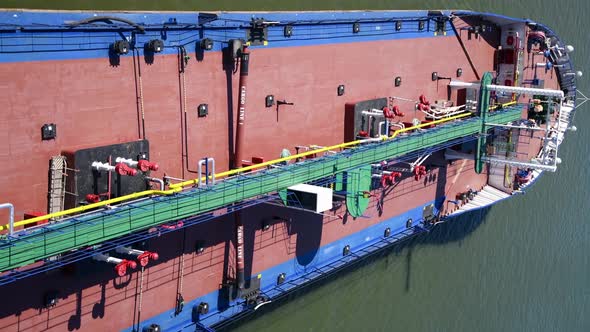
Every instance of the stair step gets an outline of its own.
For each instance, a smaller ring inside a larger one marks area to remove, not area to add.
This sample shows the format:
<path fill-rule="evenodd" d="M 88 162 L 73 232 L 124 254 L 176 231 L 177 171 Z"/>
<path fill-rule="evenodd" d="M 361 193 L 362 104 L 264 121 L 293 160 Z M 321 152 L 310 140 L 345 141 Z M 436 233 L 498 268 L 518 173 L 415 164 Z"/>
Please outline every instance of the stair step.
<path fill-rule="evenodd" d="M 484 205 L 488 205 L 493 203 L 496 201 L 494 200 L 489 198 L 489 197 L 482 196 L 480 192 L 472 201 L 474 201 Z"/>
<path fill-rule="evenodd" d="M 464 210 L 464 211 L 473 209 L 479 207 L 471 203 L 468 203 L 464 205 L 460 208 L 460 210 Z"/>
<path fill-rule="evenodd" d="M 482 191 L 477 195 L 488 200 L 494 202 L 501 198 L 501 197 L 492 194 L 488 192 Z"/>
<path fill-rule="evenodd" d="M 504 198 L 510 196 L 510 195 L 502 191 L 490 186 L 485 186 L 483 189 L 483 190 L 500 197 L 500 198 Z"/>

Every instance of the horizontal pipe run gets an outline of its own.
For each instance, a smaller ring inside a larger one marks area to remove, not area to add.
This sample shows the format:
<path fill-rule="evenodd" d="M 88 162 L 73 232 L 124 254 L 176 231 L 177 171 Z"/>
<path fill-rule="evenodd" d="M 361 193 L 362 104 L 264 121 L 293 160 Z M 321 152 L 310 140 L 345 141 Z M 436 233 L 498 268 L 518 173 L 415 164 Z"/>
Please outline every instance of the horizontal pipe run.
<path fill-rule="evenodd" d="M 508 125 L 493 123 L 486 123 L 485 126 L 495 127 L 512 128 L 517 129 L 536 130 L 541 130 L 546 131 L 547 129 L 548 128 L 536 127 L 532 127 L 524 125 Z"/>
<path fill-rule="evenodd" d="M 564 93 L 562 90 L 542 89 L 536 88 L 518 87 L 512 86 L 492 85 L 488 85 L 487 88 L 490 91 L 502 92 L 507 93 L 520 93 L 530 95 L 539 95 L 553 97 L 564 98 Z"/>
<path fill-rule="evenodd" d="M 109 256 L 102 254 L 97 254 L 93 256 L 93 260 L 105 262 L 113 264 L 119 264 L 123 262 L 123 259 L 118 258 Z"/>
<path fill-rule="evenodd" d="M 111 172 L 115 171 L 115 166 L 110 165 L 109 163 L 105 163 L 97 161 L 94 161 L 91 165 L 91 167 L 98 171 L 104 171 Z"/>
<path fill-rule="evenodd" d="M 118 253 L 125 254 L 125 255 L 138 256 L 144 253 L 146 251 L 143 251 L 126 247 L 119 247 L 114 250 Z"/>
<path fill-rule="evenodd" d="M 367 140 L 357 140 L 323 148 L 316 150 L 312 150 L 282 158 L 277 159 L 237 169 L 229 170 L 216 175 L 216 179 L 223 178 L 261 168 L 265 168 L 269 166 L 283 162 L 305 157 L 315 154 L 338 149 L 343 149 L 364 143 L 381 141 L 393 139 L 399 134 L 413 130 L 418 129 L 436 124 L 452 121 L 470 116 L 472 114 L 468 112 L 460 115 L 397 130 L 389 137 L 384 136 L 380 138 Z M 79 213 L 97 208 L 147 196 L 158 195 L 169 195 L 177 193 L 181 191 L 186 187 L 191 187 L 203 180 L 199 178 L 169 185 L 169 190 L 148 190 L 114 198 L 74 208 L 53 213 L 13 223 L 15 227 L 22 226 L 37 222 L 43 220 L 66 216 Z M 0 226 L 0 231 L 7 229 L 8 225 Z"/>
<path fill-rule="evenodd" d="M 558 166 L 554 165 L 546 165 L 528 162 L 522 162 L 504 159 L 492 157 L 482 157 L 482 160 L 486 162 L 498 164 L 514 166 L 519 167 L 525 167 L 538 170 L 556 172 Z"/>
<path fill-rule="evenodd" d="M 139 162 L 132 159 L 129 159 L 121 157 L 117 157 L 115 160 L 116 163 L 123 163 L 131 167 L 137 167 L 138 163 Z"/>

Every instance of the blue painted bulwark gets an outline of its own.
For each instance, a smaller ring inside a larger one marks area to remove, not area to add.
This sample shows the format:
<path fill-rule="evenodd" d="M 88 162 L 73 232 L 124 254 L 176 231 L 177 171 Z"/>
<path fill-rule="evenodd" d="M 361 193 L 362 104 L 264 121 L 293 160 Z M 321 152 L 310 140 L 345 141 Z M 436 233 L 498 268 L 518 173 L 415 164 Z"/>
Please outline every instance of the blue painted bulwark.
<path fill-rule="evenodd" d="M 154 40 L 161 40 L 165 46 L 159 54 L 177 54 L 177 47 L 184 46 L 191 54 L 202 39 L 212 40 L 211 51 L 221 51 L 229 39 L 246 39 L 244 27 L 248 27 L 254 18 L 274 23 L 267 26 L 268 45 L 252 47 L 290 47 L 385 40 L 434 37 L 435 24 L 426 24 L 421 31 L 419 22 L 427 15 L 427 11 L 389 12 L 359 12 L 262 13 L 254 15 L 250 13 L 221 13 L 199 22 L 197 13 L 119 13 L 115 14 L 96 12 L 7 12 L 0 12 L 0 62 L 83 59 L 88 58 L 106 58 L 113 43 L 123 39 L 130 44 L 129 57 L 134 53 L 144 55 L 145 45 Z M 401 29 L 396 30 L 396 22 L 403 22 Z M 358 32 L 352 30 L 353 23 L 358 23 Z"/>
<path fill-rule="evenodd" d="M 298 258 L 288 260 L 269 269 L 257 273 L 250 278 L 256 278 L 261 274 L 261 292 L 272 300 L 277 299 L 291 291 L 320 280 L 338 272 L 355 262 L 359 261 L 375 252 L 386 249 L 390 246 L 427 230 L 422 223 L 422 214 L 423 206 L 419 206 L 393 218 L 385 220 L 378 224 L 366 228 L 361 231 L 323 246 L 316 251 L 311 259 L 305 259 L 303 265 Z M 157 316 L 148 318 L 139 325 L 143 328 L 153 324 L 159 324 L 164 331 L 176 331 L 184 329 L 194 331 L 196 324 L 206 327 L 210 327 L 231 320 L 233 316 L 254 311 L 253 307 L 247 304 L 241 299 L 231 302 L 228 307 L 221 311 L 217 306 L 220 293 L 216 291 L 186 302 L 185 308 L 198 308 L 201 303 L 208 303 L 208 313 L 198 315 L 197 321 L 193 311 L 198 309 L 185 310 L 176 315 L 174 309 L 169 310 Z M 277 276 L 285 273 L 285 281 L 277 286 Z M 348 255 L 342 255 L 342 250 L 347 244 L 351 247 Z M 411 228 L 406 228 L 406 222 L 409 218 L 415 220 Z M 391 235 L 386 238 L 382 237 L 385 229 L 390 229 Z M 132 332 L 134 327 L 128 327 L 124 332 Z M 434 204 L 434 200 L 424 205 Z"/>

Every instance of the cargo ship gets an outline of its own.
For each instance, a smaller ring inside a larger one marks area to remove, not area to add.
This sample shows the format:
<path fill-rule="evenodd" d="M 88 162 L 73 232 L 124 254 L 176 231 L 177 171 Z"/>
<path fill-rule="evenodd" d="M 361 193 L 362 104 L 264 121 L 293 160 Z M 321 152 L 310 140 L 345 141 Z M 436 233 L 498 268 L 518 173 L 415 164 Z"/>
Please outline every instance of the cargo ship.
<path fill-rule="evenodd" d="M 112 12 L 0 10 L 0 89 L 2 93 L 0 164 L 4 174 L 0 179 L 0 288 L 4 299 L 0 305 L 0 331 L 189 331 L 222 329 L 306 286 L 336 275 L 351 265 L 415 236 L 426 236 L 440 224 L 524 192 L 545 172 L 555 172 L 561 161 L 557 152 L 567 132 L 575 130 L 576 80 L 582 73 L 574 69 L 570 54 L 575 50 L 541 22 L 461 10 L 278 12 Z"/>

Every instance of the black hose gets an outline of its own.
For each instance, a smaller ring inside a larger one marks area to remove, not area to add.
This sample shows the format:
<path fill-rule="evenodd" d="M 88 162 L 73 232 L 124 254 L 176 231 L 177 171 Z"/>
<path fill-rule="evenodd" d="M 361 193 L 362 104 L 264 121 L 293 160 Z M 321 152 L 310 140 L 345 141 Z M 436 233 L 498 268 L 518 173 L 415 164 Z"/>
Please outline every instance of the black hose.
<path fill-rule="evenodd" d="M 122 18 L 110 16 L 95 16 L 97 17 L 92 17 L 85 19 L 73 22 L 67 23 L 68 26 L 73 27 L 77 27 L 83 25 L 90 24 L 96 22 L 105 22 L 110 24 L 110 21 L 116 21 L 128 24 L 140 31 L 140 33 L 144 33 L 146 28 L 132 21 Z"/>

